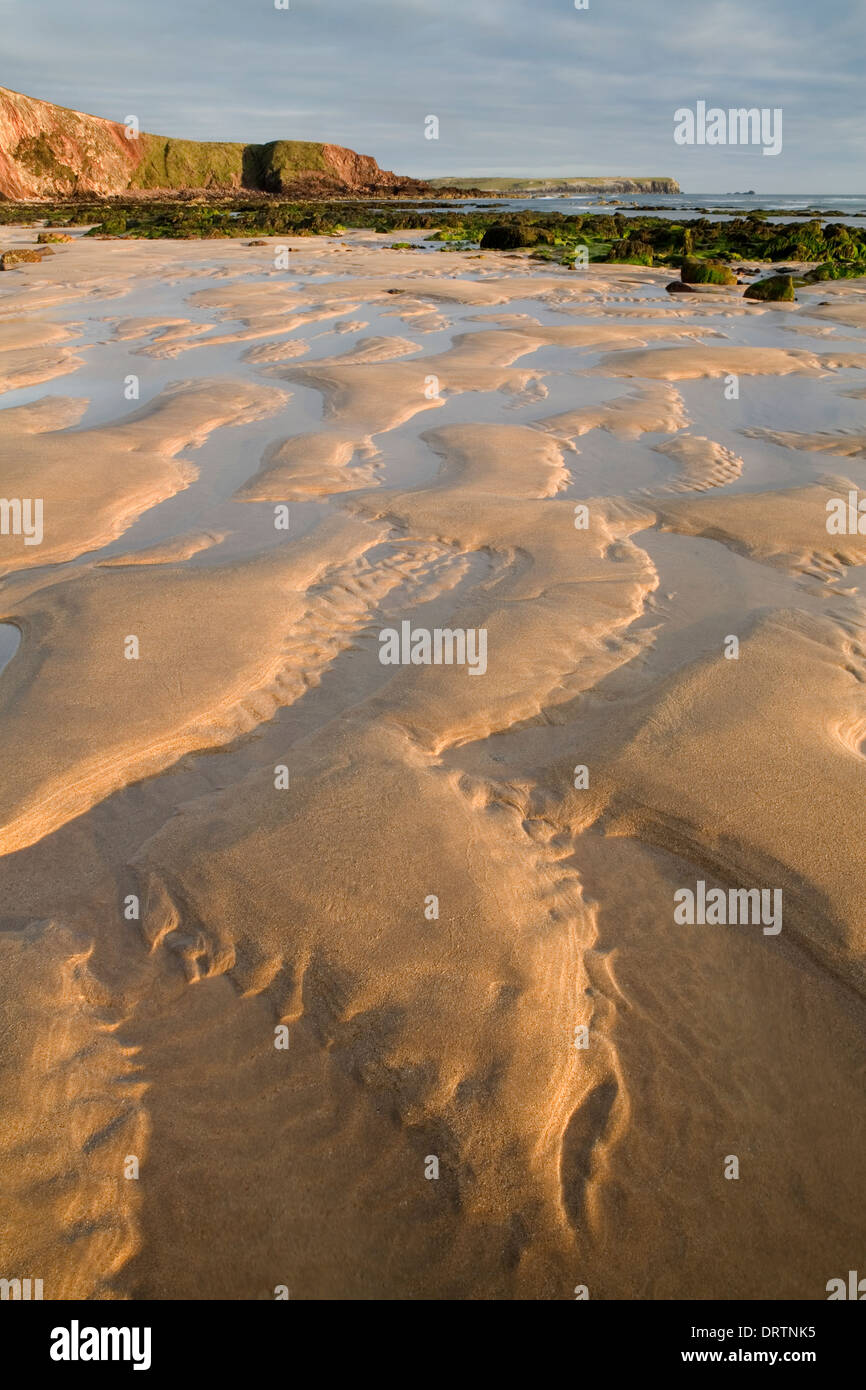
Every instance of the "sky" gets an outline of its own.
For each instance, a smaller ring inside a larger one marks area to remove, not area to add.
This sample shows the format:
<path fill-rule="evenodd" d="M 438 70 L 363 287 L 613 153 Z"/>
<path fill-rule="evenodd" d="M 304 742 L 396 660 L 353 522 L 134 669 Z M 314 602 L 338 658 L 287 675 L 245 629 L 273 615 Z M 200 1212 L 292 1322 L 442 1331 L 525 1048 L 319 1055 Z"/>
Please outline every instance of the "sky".
<path fill-rule="evenodd" d="M 285 0 L 0 0 L 3 40 L 2 86 L 121 122 L 135 114 L 142 129 L 165 135 L 258 142 L 279 138 L 325 140 L 374 156 L 382 167 L 420 178 L 448 175 L 671 176 L 688 192 L 866 193 L 866 6 L 862 0 L 654 0 L 591 0 L 579 11 L 572 0 L 290 0 L 288 9 L 275 8 Z M 674 143 L 675 113 L 702 100 L 711 108 L 782 108 L 782 149 L 772 157 L 759 145 Z M 424 137 L 430 115 L 438 119 L 438 140 Z"/>

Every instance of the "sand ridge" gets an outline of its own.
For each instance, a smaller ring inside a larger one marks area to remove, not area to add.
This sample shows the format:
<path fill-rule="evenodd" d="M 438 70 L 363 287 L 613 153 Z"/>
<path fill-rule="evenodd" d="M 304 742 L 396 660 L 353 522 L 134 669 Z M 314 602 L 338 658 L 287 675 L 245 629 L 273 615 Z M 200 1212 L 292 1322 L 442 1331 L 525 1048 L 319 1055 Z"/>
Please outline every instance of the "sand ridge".
<path fill-rule="evenodd" d="M 106 426 L 70 430 L 68 417 L 49 429 L 34 406 L 2 412 L 0 443 L 0 491 L 5 497 L 38 499 L 42 506 L 42 541 L 28 546 L 25 534 L 0 535 L 0 572 L 64 561 L 102 546 L 122 534 L 136 517 L 185 487 L 198 475 L 195 467 L 181 452 L 199 446 L 220 425 L 248 423 L 276 410 L 285 398 L 278 389 L 244 383 L 191 381 L 166 389 L 154 401 Z"/>

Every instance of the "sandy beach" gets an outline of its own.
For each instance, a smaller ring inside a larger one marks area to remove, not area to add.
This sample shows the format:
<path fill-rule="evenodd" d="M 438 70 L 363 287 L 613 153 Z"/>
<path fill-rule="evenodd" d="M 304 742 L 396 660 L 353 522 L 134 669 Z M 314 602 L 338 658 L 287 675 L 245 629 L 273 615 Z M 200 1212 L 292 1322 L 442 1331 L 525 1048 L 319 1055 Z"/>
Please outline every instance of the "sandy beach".
<path fill-rule="evenodd" d="M 42 1276 L 46 1299 L 271 1299 L 280 1285 L 295 1299 L 573 1299 L 580 1285 L 595 1299 L 826 1299 L 826 1281 L 864 1263 L 866 1152 L 856 1125 L 866 1061 L 866 866 L 856 847 L 866 775 L 866 534 L 830 532 L 827 508 L 866 489 L 866 279 L 834 280 L 798 288 L 796 304 L 752 303 L 738 292 L 667 294 L 670 270 L 602 263 L 571 271 L 514 253 L 390 248 L 394 236 L 353 230 L 342 237 L 163 241 L 82 238 L 0 277 L 0 498 L 41 501 L 41 537 L 0 533 L 0 1216 L 6 1266 Z M 697 887 L 781 892 L 784 924 L 676 921 L 675 894 Z M 382 632 L 484 632 L 484 663 L 382 662 Z M 33 246 L 33 228 L 6 229 L 7 246 Z"/>

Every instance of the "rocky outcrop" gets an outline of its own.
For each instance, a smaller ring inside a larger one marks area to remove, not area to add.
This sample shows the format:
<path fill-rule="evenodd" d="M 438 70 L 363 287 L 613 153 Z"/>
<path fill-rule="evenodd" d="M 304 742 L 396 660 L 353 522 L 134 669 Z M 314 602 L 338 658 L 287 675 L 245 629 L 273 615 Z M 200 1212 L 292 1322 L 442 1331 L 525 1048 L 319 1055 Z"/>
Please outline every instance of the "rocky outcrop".
<path fill-rule="evenodd" d="M 38 249 L 26 248 L 17 248 L 0 253 L 0 270 L 4 271 L 12 269 L 21 264 L 40 262 L 44 255 L 52 254 L 49 247 L 43 246 Z"/>
<path fill-rule="evenodd" d="M 306 141 L 278 140 L 262 145 L 227 142 L 203 142 L 163 137 L 143 132 L 131 134 L 123 124 L 61 107 L 0 87 L 0 196 L 15 200 L 187 190 L 245 190 L 312 197 L 424 192 L 426 185 L 380 169 L 374 158 L 332 144 Z"/>
<path fill-rule="evenodd" d="M 727 265 L 716 259 L 704 259 L 687 256 L 682 260 L 681 277 L 683 284 L 700 284 L 731 285 L 736 283 L 736 277 Z"/>
<path fill-rule="evenodd" d="M 450 178 L 442 177 L 428 180 L 440 195 L 468 196 L 473 194 L 513 196 L 554 195 L 636 193 L 679 194 L 681 190 L 676 180 L 664 177 L 597 177 L 581 178 L 577 177 L 545 178 L 510 177 Z"/>
<path fill-rule="evenodd" d="M 793 277 L 789 274 L 777 274 L 763 279 L 754 283 L 745 290 L 744 297 L 751 299 L 765 301 L 795 301 L 795 295 Z"/>
<path fill-rule="evenodd" d="M 509 224 L 494 224 L 485 231 L 480 242 L 480 250 L 493 249 L 508 250 L 533 246 L 540 243 L 552 244 L 553 236 L 547 229 Z"/>

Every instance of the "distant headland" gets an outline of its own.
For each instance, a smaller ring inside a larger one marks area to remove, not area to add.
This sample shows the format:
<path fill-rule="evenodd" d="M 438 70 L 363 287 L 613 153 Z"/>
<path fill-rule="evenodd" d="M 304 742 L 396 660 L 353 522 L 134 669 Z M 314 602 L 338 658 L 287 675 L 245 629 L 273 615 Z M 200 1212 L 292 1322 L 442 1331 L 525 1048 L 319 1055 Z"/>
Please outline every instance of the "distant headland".
<path fill-rule="evenodd" d="M 519 196 L 594 193 L 638 193 L 679 194 L 681 190 L 676 180 L 666 177 L 551 177 L 487 177 L 457 178 L 445 177 L 429 179 L 429 184 L 437 190 L 463 193 L 476 192 L 486 194 Z"/>

